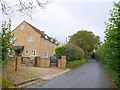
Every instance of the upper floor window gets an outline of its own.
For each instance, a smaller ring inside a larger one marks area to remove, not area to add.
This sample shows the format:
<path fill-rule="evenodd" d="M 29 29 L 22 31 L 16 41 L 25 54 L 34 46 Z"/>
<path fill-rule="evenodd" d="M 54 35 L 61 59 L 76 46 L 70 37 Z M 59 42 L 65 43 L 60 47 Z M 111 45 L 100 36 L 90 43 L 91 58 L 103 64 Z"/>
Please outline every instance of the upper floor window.
<path fill-rule="evenodd" d="M 20 28 L 23 29 L 26 27 L 23 25 L 22 24 Z"/>
<path fill-rule="evenodd" d="M 34 41 L 34 37 L 33 36 L 29 36 L 28 38 L 28 42 L 33 42 Z"/>
<path fill-rule="evenodd" d="M 46 51 L 44 51 L 44 58 L 48 58 L 48 52 Z"/>
<path fill-rule="evenodd" d="M 11 44 L 12 43 L 16 41 L 16 37 L 15 36 L 11 38 L 10 39 Z"/>
<path fill-rule="evenodd" d="M 36 56 L 36 51 L 34 50 L 31 51 L 31 56 Z"/>

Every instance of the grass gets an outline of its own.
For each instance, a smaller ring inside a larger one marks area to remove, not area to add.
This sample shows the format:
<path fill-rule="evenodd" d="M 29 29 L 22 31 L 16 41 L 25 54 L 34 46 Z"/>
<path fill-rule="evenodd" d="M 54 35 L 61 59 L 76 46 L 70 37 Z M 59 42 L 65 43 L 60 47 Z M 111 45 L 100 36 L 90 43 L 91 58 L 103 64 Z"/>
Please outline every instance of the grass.
<path fill-rule="evenodd" d="M 2 88 L 15 88 L 15 87 L 11 82 L 4 78 L 2 78 Z"/>
<path fill-rule="evenodd" d="M 80 66 L 81 65 L 86 63 L 85 59 L 81 59 L 83 60 L 79 60 L 69 61 L 67 62 L 67 66 L 65 67 L 70 68 L 75 68 Z"/>
<path fill-rule="evenodd" d="M 2 77 L 0 75 L 0 90 L 2 87 Z"/>

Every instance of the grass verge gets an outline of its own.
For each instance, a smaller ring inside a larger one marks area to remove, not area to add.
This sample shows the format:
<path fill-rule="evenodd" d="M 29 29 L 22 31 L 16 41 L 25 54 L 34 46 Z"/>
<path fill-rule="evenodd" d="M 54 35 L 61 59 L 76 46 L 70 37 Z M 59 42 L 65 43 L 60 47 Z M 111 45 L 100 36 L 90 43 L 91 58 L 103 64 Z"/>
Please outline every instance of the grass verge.
<path fill-rule="evenodd" d="M 4 78 L 2 78 L 2 88 L 15 88 L 15 87 L 11 82 Z"/>

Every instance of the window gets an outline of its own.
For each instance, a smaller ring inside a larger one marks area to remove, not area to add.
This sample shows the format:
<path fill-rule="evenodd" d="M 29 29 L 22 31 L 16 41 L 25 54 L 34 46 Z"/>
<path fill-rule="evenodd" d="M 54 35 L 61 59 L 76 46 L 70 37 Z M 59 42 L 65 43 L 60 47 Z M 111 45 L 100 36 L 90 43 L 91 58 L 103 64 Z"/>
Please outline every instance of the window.
<path fill-rule="evenodd" d="M 16 37 L 12 37 L 10 40 L 11 43 L 16 41 Z"/>
<path fill-rule="evenodd" d="M 48 58 L 48 52 L 46 51 L 44 51 L 44 58 Z"/>
<path fill-rule="evenodd" d="M 28 42 L 33 42 L 34 41 L 34 37 L 33 36 L 29 36 L 28 38 Z"/>
<path fill-rule="evenodd" d="M 36 51 L 34 50 L 31 51 L 31 56 L 35 56 L 36 55 Z"/>
<path fill-rule="evenodd" d="M 25 26 L 23 25 L 21 25 L 21 29 L 24 29 Z"/>
<path fill-rule="evenodd" d="M 27 49 L 26 48 L 25 54 L 28 55 L 29 54 L 29 50 Z"/>

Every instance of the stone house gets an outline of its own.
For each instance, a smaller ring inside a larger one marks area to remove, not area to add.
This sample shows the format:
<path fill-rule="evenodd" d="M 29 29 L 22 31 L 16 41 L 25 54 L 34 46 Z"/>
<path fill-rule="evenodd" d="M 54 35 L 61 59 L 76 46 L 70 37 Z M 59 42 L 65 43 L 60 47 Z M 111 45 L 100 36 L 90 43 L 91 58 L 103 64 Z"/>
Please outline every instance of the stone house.
<path fill-rule="evenodd" d="M 16 55 L 19 55 L 23 57 L 36 57 L 47 58 L 51 58 L 49 57 L 55 54 L 55 48 L 58 44 L 56 40 L 46 34 L 42 31 L 40 31 L 40 30 L 36 28 L 32 25 L 25 21 L 22 22 L 22 23 L 15 28 L 12 32 L 13 35 L 14 33 L 14 38 L 11 39 L 11 41 L 15 41 L 15 43 L 13 45 L 14 50 Z"/>

